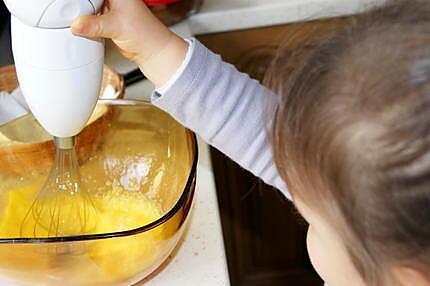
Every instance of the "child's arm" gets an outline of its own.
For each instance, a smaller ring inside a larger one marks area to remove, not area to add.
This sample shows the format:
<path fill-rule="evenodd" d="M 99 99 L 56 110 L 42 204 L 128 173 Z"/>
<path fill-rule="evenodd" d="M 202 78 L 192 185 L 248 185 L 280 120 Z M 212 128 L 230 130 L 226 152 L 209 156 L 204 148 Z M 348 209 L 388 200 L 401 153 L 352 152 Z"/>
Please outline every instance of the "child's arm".
<path fill-rule="evenodd" d="M 270 145 L 265 127 L 266 119 L 271 117 L 264 113 L 273 110 L 275 99 L 273 94 L 247 75 L 239 72 L 233 66 L 222 61 L 220 57 L 212 53 L 197 41 L 192 40 L 190 45 L 172 33 L 153 16 L 140 0 L 110 0 L 111 11 L 102 16 L 82 18 L 77 22 L 80 26 L 80 34 L 95 36 L 111 37 L 126 56 L 137 62 L 144 73 L 163 92 L 154 92 L 153 103 L 170 114 L 180 122 L 200 135 L 210 144 L 217 148 L 251 172 L 260 177 L 267 183 L 280 189 L 288 196 L 285 184 L 276 170 Z M 114 8 L 121 3 L 129 4 L 128 10 L 123 7 Z M 73 31 L 78 32 L 76 24 Z M 139 15 L 134 15 L 139 8 Z M 187 62 L 183 61 L 187 54 Z M 172 78 L 177 80 L 169 82 Z"/>
<path fill-rule="evenodd" d="M 161 95 L 156 92 L 153 96 L 153 104 L 170 113 L 174 118 L 200 135 L 204 140 L 224 153 L 243 167 L 261 178 L 267 183 L 272 185 L 283 191 L 288 196 L 285 184 L 278 174 L 273 157 L 271 145 L 268 139 L 266 127 L 267 121 L 273 113 L 276 96 L 254 80 L 250 79 L 248 75 L 237 71 L 233 65 L 223 62 L 219 56 L 211 52 L 196 40 L 192 40 L 190 58 L 183 72 L 168 90 Z"/>

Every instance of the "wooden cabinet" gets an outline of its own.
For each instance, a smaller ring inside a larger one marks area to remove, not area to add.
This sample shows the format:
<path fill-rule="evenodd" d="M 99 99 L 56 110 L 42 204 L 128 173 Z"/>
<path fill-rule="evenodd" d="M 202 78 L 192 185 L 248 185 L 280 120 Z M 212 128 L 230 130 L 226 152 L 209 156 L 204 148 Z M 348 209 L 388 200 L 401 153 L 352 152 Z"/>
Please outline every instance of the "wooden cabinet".
<path fill-rule="evenodd" d="M 285 199 L 281 193 L 265 184 L 260 180 L 241 168 L 214 148 L 211 152 L 215 176 L 230 277 L 232 286 L 317 286 L 324 285 L 313 269 L 307 255 L 305 239 L 307 226 L 297 213 L 291 203 Z M 290 51 L 319 40 L 324 35 L 333 31 L 340 26 L 343 20 L 342 19 L 306 23 L 201 36 L 199 40 L 212 50 L 222 55 L 225 60 L 236 65 L 239 70 L 246 72 L 258 80 L 262 80 L 273 57 L 279 45 L 288 39 Z"/>
<path fill-rule="evenodd" d="M 314 272 L 307 256 L 305 241 L 306 226 L 294 209 L 293 205 L 285 199 L 281 193 L 264 184 L 258 179 L 242 169 L 216 150 L 212 150 L 212 157 L 220 208 L 221 217 L 227 256 L 230 279 L 232 286 L 315 286 L 323 284 Z"/>

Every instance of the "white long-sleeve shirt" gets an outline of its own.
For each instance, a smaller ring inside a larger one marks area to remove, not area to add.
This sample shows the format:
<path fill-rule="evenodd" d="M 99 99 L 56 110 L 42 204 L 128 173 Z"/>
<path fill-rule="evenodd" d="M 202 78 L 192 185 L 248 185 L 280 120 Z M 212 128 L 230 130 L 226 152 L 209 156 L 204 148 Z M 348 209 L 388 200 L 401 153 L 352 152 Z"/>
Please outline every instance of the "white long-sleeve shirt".
<path fill-rule="evenodd" d="M 272 146 L 268 139 L 267 127 L 268 114 L 274 108 L 275 95 L 268 90 L 255 80 L 251 79 L 247 74 L 241 73 L 232 65 L 222 61 L 221 57 L 213 53 L 196 40 L 189 41 L 190 45 L 186 58 L 182 65 L 165 86 L 156 90 L 152 98 L 153 104 L 167 112 L 179 122 L 199 135 L 206 141 L 268 184 L 276 187 L 291 200 L 285 183 L 280 176 L 274 162 Z"/>

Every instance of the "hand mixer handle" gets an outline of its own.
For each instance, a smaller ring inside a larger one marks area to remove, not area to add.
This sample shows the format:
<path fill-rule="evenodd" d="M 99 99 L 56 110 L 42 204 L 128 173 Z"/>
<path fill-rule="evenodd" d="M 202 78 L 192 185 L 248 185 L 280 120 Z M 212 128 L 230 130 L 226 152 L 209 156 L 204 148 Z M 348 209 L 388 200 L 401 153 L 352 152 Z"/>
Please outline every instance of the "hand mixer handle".
<path fill-rule="evenodd" d="M 26 25 L 35 27 L 56 29 L 69 27 L 75 18 L 82 15 L 89 15 L 98 13 L 104 1 L 102 0 L 30 0 L 32 1 L 24 0 L 3 0 L 11 13 L 13 15 Z"/>
<path fill-rule="evenodd" d="M 96 13 L 102 4 L 103 0 L 31 0 L 4 0 L 13 15 L 12 20 L 12 46 L 18 78 L 23 94 L 34 116 L 51 135 L 61 138 L 74 136 L 82 130 L 93 112 L 99 94 L 103 73 L 104 51 L 104 42 L 91 40 L 73 35 L 68 27 L 76 16 Z"/>

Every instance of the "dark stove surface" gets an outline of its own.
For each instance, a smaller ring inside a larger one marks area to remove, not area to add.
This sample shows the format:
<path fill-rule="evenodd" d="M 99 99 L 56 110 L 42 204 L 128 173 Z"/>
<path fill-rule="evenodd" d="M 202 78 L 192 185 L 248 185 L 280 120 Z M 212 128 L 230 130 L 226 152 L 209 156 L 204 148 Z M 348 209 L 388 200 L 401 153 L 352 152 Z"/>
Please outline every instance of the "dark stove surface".
<path fill-rule="evenodd" d="M 3 1 L 0 0 L 0 67 L 3 66 L 8 65 L 13 63 L 13 59 L 11 50 L 10 31 L 10 17 L 9 13 L 4 5 Z"/>

